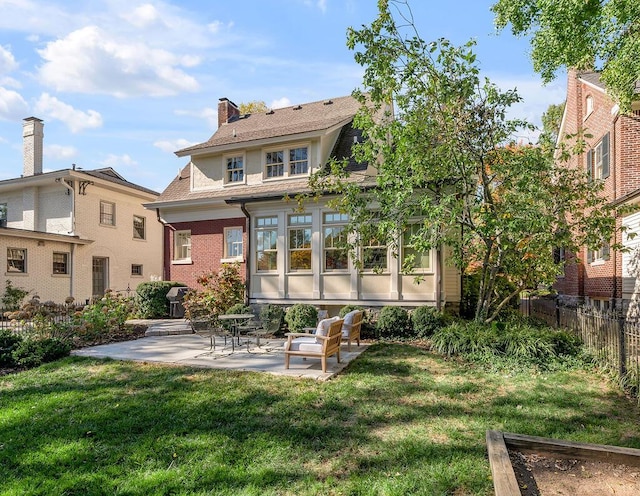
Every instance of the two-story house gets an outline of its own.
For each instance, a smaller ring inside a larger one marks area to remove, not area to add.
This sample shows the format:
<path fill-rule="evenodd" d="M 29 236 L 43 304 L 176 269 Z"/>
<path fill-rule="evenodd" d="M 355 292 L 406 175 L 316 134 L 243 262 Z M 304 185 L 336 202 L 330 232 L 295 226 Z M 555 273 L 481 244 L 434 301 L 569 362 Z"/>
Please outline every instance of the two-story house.
<path fill-rule="evenodd" d="M 0 254 L 4 259 L 4 266 L 0 273 L 0 294 L 4 291 L 6 281 L 39 296 L 42 301 L 50 300 L 60 303 L 70 296 L 81 302 L 104 293 L 106 289 L 134 291 L 140 282 L 162 278 L 162 226 L 153 214 L 142 206 L 158 197 L 158 193 L 127 181 L 111 168 L 84 170 L 75 167 L 51 172 L 43 172 L 43 121 L 32 116 L 23 121 L 23 174 L 17 178 L 0 181 Z"/>
<path fill-rule="evenodd" d="M 291 304 L 303 301 L 332 311 L 348 303 L 372 306 L 395 305 L 415 306 L 427 304 L 435 305 L 437 300 L 457 306 L 460 300 L 460 276 L 458 271 L 446 264 L 436 263 L 436 251 L 417 254 L 421 284 L 415 283 L 415 275 L 401 273 L 401 257 L 394 257 L 389 247 L 378 241 L 357 248 L 363 263 L 361 271 L 339 245 L 347 220 L 345 215 L 329 209 L 326 198 L 306 202 L 303 212 L 296 209 L 295 194 L 309 192 L 309 176 L 326 165 L 331 157 L 339 159 L 351 157 L 351 147 L 362 135 L 351 126 L 360 103 L 348 96 L 240 116 L 237 105 L 226 98 L 220 99 L 218 107 L 218 129 L 208 141 L 175 152 L 180 157 L 189 157 L 189 162 L 156 201 L 146 206 L 158 210 L 158 216 L 165 225 L 165 272 L 169 278 L 197 288 L 196 278 L 208 271 L 217 271 L 223 262 L 241 262 L 247 285 L 249 303 Z M 375 169 L 350 160 L 351 179 L 365 185 L 373 181 Z M 412 250 L 411 246 L 403 246 L 402 252 Z"/>
<path fill-rule="evenodd" d="M 570 69 L 568 76 L 567 99 L 559 136 L 584 132 L 587 146 L 583 153 L 572 157 L 568 166 L 585 169 L 591 181 L 603 181 L 603 193 L 612 204 L 636 203 L 640 195 L 640 102 L 636 102 L 629 113 L 622 113 L 608 92 L 598 72 L 579 72 Z M 583 302 L 603 310 L 615 308 L 626 310 L 634 297 L 637 276 L 632 275 L 636 255 L 633 250 L 626 252 L 610 249 L 610 245 L 622 243 L 634 249 L 638 242 L 632 232 L 640 233 L 640 214 L 633 214 L 618 220 L 618 227 L 622 224 L 631 228 L 624 234 L 617 233 L 614 239 L 603 241 L 601 246 L 590 249 L 584 247 L 576 254 L 577 262 L 566 265 L 564 277 L 560 278 L 555 287 L 564 299 Z"/>

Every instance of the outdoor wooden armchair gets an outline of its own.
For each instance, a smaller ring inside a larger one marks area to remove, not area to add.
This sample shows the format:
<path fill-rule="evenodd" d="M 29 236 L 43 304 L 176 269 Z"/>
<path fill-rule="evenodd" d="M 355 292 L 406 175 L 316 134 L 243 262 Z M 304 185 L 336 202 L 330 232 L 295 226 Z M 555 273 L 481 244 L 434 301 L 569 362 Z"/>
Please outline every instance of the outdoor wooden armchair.
<path fill-rule="evenodd" d="M 354 310 L 354 311 L 347 313 L 344 318 L 344 322 L 342 328 L 342 340 L 347 340 L 348 344 L 348 351 L 351 352 L 351 342 L 356 341 L 358 346 L 360 346 L 360 339 L 361 329 L 364 312 L 359 310 Z"/>
<path fill-rule="evenodd" d="M 326 373 L 327 358 L 335 354 L 337 358 L 337 362 L 340 363 L 340 347 L 342 339 L 342 331 L 343 319 L 338 319 L 331 323 L 326 334 L 288 333 L 286 335 L 288 339 L 285 345 L 285 369 L 289 369 L 290 357 L 297 356 L 317 358 L 321 359 L 322 372 Z"/>

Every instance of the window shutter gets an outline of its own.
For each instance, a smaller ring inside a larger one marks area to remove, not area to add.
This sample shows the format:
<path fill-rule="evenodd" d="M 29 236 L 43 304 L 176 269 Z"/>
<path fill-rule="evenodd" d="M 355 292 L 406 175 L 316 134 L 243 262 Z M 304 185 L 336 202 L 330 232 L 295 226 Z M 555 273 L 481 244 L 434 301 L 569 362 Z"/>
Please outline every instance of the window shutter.
<path fill-rule="evenodd" d="M 593 176 L 593 150 L 589 150 L 587 153 L 586 160 L 586 170 L 588 181 L 591 181 Z"/>
<path fill-rule="evenodd" d="M 604 179 L 608 177 L 610 168 L 609 165 L 609 147 L 610 149 L 609 141 L 610 141 L 609 137 L 609 133 L 606 133 L 602 140 L 602 178 Z"/>

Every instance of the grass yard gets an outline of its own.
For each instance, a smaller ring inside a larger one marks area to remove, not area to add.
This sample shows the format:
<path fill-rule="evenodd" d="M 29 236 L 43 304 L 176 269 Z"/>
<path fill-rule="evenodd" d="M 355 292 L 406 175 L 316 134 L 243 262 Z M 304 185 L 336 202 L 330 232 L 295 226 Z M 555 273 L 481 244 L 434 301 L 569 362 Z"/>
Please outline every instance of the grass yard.
<path fill-rule="evenodd" d="M 487 372 L 408 345 L 377 344 L 350 365 L 346 373 L 327 383 L 258 374 L 71 358 L 18 374 L 0 377 L 0 495 L 206 495 L 493 495 L 484 431 L 492 429 L 580 441 L 640 448 L 639 410 L 613 386 L 584 371 L 507 375 Z"/>

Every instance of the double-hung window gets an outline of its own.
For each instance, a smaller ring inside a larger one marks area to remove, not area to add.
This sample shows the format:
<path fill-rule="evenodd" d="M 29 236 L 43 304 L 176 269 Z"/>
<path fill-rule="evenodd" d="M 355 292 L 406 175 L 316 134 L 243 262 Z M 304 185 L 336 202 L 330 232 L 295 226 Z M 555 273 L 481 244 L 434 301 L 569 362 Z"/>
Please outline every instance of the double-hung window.
<path fill-rule="evenodd" d="M 280 177 L 284 176 L 284 150 L 279 150 L 277 151 L 270 151 L 266 152 L 265 160 L 266 166 L 265 174 L 267 178 L 273 178 Z"/>
<path fill-rule="evenodd" d="M 308 174 L 308 147 L 302 147 L 289 150 L 289 163 L 290 169 L 289 171 L 290 175 Z"/>
<path fill-rule="evenodd" d="M 146 221 L 145 217 L 134 215 L 133 218 L 133 238 L 142 240 L 146 239 Z"/>
<path fill-rule="evenodd" d="M 277 270 L 277 252 L 278 230 L 278 216 L 271 216 L 269 217 L 256 218 L 256 265 L 258 271 L 273 271 Z"/>
<path fill-rule="evenodd" d="M 178 231 L 174 232 L 174 254 L 173 261 L 191 261 L 191 231 L 187 230 L 182 231 Z"/>
<path fill-rule="evenodd" d="M 415 224 L 410 224 L 403 234 L 403 244 L 402 248 L 403 254 L 403 263 L 414 269 L 428 270 L 431 269 L 431 250 L 421 250 L 417 245 L 418 238 L 417 237 L 421 228 L 421 224 L 413 223 Z"/>
<path fill-rule="evenodd" d="M 27 250 L 20 248 L 7 248 L 7 272 L 16 273 L 26 273 Z"/>
<path fill-rule="evenodd" d="M 244 182 L 244 158 L 241 156 L 234 156 L 232 157 L 226 157 L 225 161 L 226 165 L 226 174 L 225 181 L 227 184 L 242 183 Z"/>
<path fill-rule="evenodd" d="M 592 149 L 587 152 L 587 173 L 590 178 L 597 179 L 605 179 L 609 177 L 610 171 L 609 161 L 610 155 L 609 151 L 610 147 L 610 137 L 609 133 L 606 133 L 598 144 Z"/>
<path fill-rule="evenodd" d="M 311 257 L 312 251 L 311 247 L 312 229 L 312 216 L 308 214 L 289 215 L 289 222 L 288 231 L 289 269 L 292 271 L 307 270 L 311 270 Z"/>
<path fill-rule="evenodd" d="M 609 243 L 605 242 L 596 249 L 588 249 L 587 254 L 587 263 L 594 263 L 603 262 L 610 259 L 610 248 Z"/>
<path fill-rule="evenodd" d="M 347 234 L 346 225 L 349 219 L 347 214 L 328 212 L 323 214 L 324 271 L 341 270 L 348 270 L 348 257 Z"/>
<path fill-rule="evenodd" d="M 386 244 L 381 240 L 376 237 L 370 237 L 365 243 L 362 248 L 363 252 L 363 269 L 368 270 L 385 270 L 388 268 L 387 257 L 388 250 Z"/>
<path fill-rule="evenodd" d="M 270 150 L 265 151 L 264 156 L 264 179 L 282 178 L 300 176 L 309 174 L 309 146 L 300 146 L 289 148 L 284 147 L 280 149 Z"/>
<path fill-rule="evenodd" d="M 64 275 L 69 274 L 69 253 L 63 252 L 53 252 L 53 261 L 52 270 L 53 274 Z"/>
<path fill-rule="evenodd" d="M 115 226 L 115 214 L 116 210 L 115 203 L 104 201 L 100 201 L 100 224 L 103 225 Z"/>
<path fill-rule="evenodd" d="M 228 259 L 231 258 L 242 258 L 243 254 L 243 231 L 241 227 L 224 228 L 225 247 L 224 248 L 224 258 Z"/>

